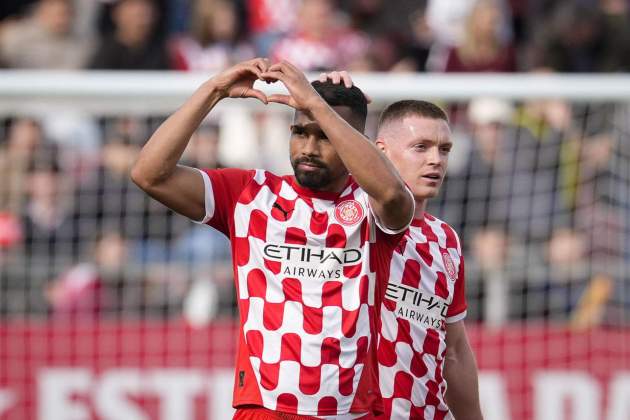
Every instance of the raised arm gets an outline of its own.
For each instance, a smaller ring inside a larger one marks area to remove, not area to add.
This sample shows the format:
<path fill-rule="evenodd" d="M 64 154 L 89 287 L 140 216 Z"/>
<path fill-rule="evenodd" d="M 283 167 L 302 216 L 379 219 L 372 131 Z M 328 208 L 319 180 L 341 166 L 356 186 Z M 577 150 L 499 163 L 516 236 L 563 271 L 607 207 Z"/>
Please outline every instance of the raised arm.
<path fill-rule="evenodd" d="M 407 226 L 413 216 L 414 201 L 394 167 L 369 139 L 355 129 L 335 112 L 312 87 L 302 72 L 290 63 L 284 61 L 273 65 L 261 76 L 268 80 L 281 80 L 291 95 L 270 95 L 269 102 L 283 103 L 308 114 L 319 124 L 349 171 L 370 197 L 370 203 L 374 212 L 384 226 L 390 229 L 396 230 Z"/>
<path fill-rule="evenodd" d="M 456 420 L 483 420 L 480 407 L 478 384 L 478 373 L 474 355 L 469 345 L 463 320 L 447 324 L 446 341 L 447 339 L 446 356 L 444 364 L 444 376 L 447 384 L 446 401 Z"/>
<path fill-rule="evenodd" d="M 267 104 L 267 98 L 263 93 L 253 88 L 253 84 L 268 67 L 268 60 L 258 58 L 233 66 L 204 83 L 188 100 L 157 129 L 143 148 L 137 161 L 131 170 L 131 178 L 137 185 L 151 196 L 173 210 L 194 220 L 200 220 L 205 216 L 204 186 L 203 180 L 198 170 L 177 164 L 181 157 L 192 135 L 207 115 L 221 99 L 228 97 L 237 98 L 256 98 Z"/>

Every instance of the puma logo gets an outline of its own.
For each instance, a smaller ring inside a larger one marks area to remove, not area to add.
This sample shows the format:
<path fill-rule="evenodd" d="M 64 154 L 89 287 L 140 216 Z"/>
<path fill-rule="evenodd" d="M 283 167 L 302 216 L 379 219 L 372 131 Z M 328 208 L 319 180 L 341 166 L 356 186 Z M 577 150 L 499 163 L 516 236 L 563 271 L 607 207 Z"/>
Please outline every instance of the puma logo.
<path fill-rule="evenodd" d="M 288 221 L 289 213 L 284 209 L 276 202 L 274 202 L 272 207 L 277 209 L 281 211 L 283 213 L 285 222 L 287 219 Z"/>

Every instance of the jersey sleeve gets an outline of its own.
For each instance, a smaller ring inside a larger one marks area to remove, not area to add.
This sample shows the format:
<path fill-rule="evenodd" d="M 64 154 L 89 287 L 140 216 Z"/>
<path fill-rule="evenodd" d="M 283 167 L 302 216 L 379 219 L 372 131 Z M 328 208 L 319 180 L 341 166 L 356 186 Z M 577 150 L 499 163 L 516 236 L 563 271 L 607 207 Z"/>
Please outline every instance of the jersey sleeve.
<path fill-rule="evenodd" d="M 447 311 L 446 323 L 453 323 L 461 320 L 465 318 L 467 313 L 467 303 L 465 293 L 465 270 L 464 257 L 460 253 L 460 261 L 457 278 L 454 287 L 454 291 L 453 300 Z"/>
<path fill-rule="evenodd" d="M 369 215 L 371 220 L 370 224 L 375 226 L 379 230 L 385 234 L 385 236 L 393 236 L 396 241 L 400 239 L 402 233 L 406 232 L 409 227 L 412 223 L 415 212 L 415 201 L 412 193 L 410 189 L 406 187 L 407 190 L 412 199 L 413 206 L 410 219 L 406 225 L 398 229 L 392 229 L 385 226 L 374 212 L 369 202 L 369 197 L 365 192 L 364 196 L 369 210 Z"/>
<path fill-rule="evenodd" d="M 229 236 L 229 229 L 230 223 L 236 204 L 241 193 L 245 187 L 253 178 L 255 174 L 255 170 L 246 170 L 231 168 L 224 169 L 205 169 L 199 170 L 203 178 L 205 193 L 205 217 L 195 223 L 206 224 Z"/>

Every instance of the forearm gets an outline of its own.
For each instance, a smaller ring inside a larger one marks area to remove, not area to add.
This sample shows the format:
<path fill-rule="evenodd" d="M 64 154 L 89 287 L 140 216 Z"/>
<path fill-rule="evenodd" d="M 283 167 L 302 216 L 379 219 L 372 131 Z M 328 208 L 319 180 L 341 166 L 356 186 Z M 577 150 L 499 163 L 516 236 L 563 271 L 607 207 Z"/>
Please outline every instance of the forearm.
<path fill-rule="evenodd" d="M 456 420 L 483 420 L 479 402 L 478 375 L 476 363 L 472 352 L 467 342 L 462 344 L 466 347 L 457 352 L 457 355 L 452 355 L 445 360 L 445 364 L 444 377 L 447 383 L 446 401 Z"/>
<path fill-rule="evenodd" d="M 327 104 L 322 100 L 311 108 L 311 113 L 324 132 L 349 171 L 361 187 L 375 200 L 381 203 L 395 203 L 400 206 L 400 202 L 410 200 L 410 196 L 406 190 L 405 186 L 397 171 L 389 161 L 376 147 L 373 143 L 344 120 Z"/>
<path fill-rule="evenodd" d="M 191 137 L 206 116 L 221 98 L 220 94 L 210 81 L 205 83 L 173 114 L 157 129 L 143 148 L 132 171 L 132 178 L 137 182 L 151 185 L 159 183 L 169 177 L 175 169 Z"/>

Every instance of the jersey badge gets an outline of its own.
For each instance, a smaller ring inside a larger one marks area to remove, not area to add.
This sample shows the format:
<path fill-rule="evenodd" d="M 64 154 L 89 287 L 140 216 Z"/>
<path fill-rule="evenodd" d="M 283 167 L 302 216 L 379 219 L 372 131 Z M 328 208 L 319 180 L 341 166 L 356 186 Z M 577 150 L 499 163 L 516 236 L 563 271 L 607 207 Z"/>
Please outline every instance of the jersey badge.
<path fill-rule="evenodd" d="M 354 200 L 347 200 L 338 204 L 335 209 L 335 217 L 338 222 L 344 225 L 350 226 L 356 224 L 362 220 L 364 216 L 364 211 L 362 205 L 358 201 Z"/>
<path fill-rule="evenodd" d="M 456 280 L 456 273 L 455 266 L 451 257 L 449 253 L 445 251 L 443 252 L 442 253 L 442 257 L 444 266 L 449 279 L 449 280 L 454 281 Z"/>

